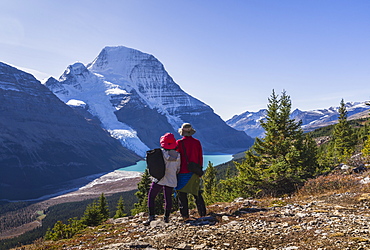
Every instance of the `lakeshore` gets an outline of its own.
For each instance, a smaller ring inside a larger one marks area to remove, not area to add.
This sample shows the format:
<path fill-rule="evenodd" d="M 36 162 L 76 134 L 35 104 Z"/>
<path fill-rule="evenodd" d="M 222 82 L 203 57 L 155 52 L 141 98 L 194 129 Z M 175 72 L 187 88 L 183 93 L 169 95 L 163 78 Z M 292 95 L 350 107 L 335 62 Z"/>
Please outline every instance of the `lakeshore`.
<path fill-rule="evenodd" d="M 41 202 L 47 204 L 54 203 L 54 204 L 72 201 L 80 201 L 85 199 L 96 198 L 100 196 L 102 192 L 106 195 L 122 192 L 129 191 L 137 189 L 137 184 L 141 178 L 141 174 L 145 171 L 146 165 L 146 161 L 144 160 L 138 162 L 134 165 L 119 169 L 109 173 L 103 175 L 97 176 L 94 178 L 89 177 L 90 182 L 79 188 L 70 190 L 65 190 L 63 194 L 59 195 L 55 195 L 51 198 Z M 230 161 L 232 159 L 232 155 L 205 155 L 203 163 L 205 169 L 210 161 L 214 166 Z"/>
<path fill-rule="evenodd" d="M 133 190 L 137 188 L 137 183 L 140 181 L 141 175 L 146 169 L 146 161 L 142 160 L 133 165 L 121 168 L 109 173 L 103 173 L 87 176 L 67 182 L 60 187 L 59 191 L 40 197 L 34 199 L 20 200 L 3 200 L 1 201 L 14 202 L 20 202 L 24 201 L 33 202 L 40 202 L 52 200 L 68 199 L 69 196 L 72 201 L 79 201 L 85 199 L 84 197 L 93 198 L 97 197 L 102 193 L 109 194 Z M 203 155 L 203 167 L 205 170 L 210 162 L 214 166 L 216 166 L 225 163 L 233 159 L 233 155 Z"/>
<path fill-rule="evenodd" d="M 131 191 L 137 189 L 137 184 L 140 182 L 142 173 L 145 171 L 146 165 L 146 161 L 139 161 L 134 165 L 116 170 L 112 172 L 88 176 L 70 182 L 66 184 L 66 188 L 62 188 L 59 192 L 28 201 L 36 202 L 32 204 L 27 208 L 35 212 L 40 211 L 44 211 L 51 206 L 63 203 L 80 201 L 88 199 L 96 199 L 103 193 L 107 196 L 117 193 Z M 9 238 L 19 235 L 36 227 L 40 226 L 40 222 L 36 221 L 5 232 L 1 232 L 0 239 Z M 204 167 L 205 169 L 210 161 L 215 166 L 229 161 L 232 159 L 232 155 L 208 155 L 204 157 Z M 5 214 L 0 216 L 0 218 L 7 215 Z"/>
<path fill-rule="evenodd" d="M 209 163 L 209 162 L 213 164 L 213 166 L 216 166 L 227 162 L 232 160 L 233 159 L 233 155 L 227 154 L 219 154 L 215 155 L 203 155 L 203 168 L 206 169 Z M 118 170 L 127 171 L 131 171 L 144 172 L 146 167 L 146 161 L 144 160 L 140 161 L 139 161 L 135 164 L 131 166 L 125 167 Z"/>

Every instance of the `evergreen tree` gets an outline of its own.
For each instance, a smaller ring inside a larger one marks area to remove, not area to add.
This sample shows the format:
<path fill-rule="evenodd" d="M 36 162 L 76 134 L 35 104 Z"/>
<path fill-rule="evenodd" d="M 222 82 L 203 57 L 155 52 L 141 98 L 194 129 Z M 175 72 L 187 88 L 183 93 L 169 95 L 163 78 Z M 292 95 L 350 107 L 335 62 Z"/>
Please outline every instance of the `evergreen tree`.
<path fill-rule="evenodd" d="M 209 162 L 206 170 L 205 173 L 202 178 L 203 180 L 203 186 L 204 192 L 203 194 L 205 201 L 206 204 L 211 204 L 215 202 L 216 201 L 216 197 L 215 197 L 217 189 L 217 184 L 216 175 L 217 173 L 215 168 L 211 162 Z"/>
<path fill-rule="evenodd" d="M 308 166 L 302 174 L 303 179 L 307 180 L 307 179 L 312 177 L 318 174 L 322 173 L 323 169 L 320 169 L 318 162 L 318 147 L 314 139 L 309 134 L 305 134 L 304 137 L 302 148 L 302 155 L 301 153 L 302 161 L 302 165 L 304 166 Z"/>
<path fill-rule="evenodd" d="M 334 149 L 333 155 L 335 159 L 339 162 L 351 156 L 354 151 L 354 148 L 356 144 L 356 140 L 354 132 L 352 128 L 347 120 L 347 112 L 343 98 L 340 104 L 338 122 L 334 127 L 333 134 L 333 151 Z"/>
<path fill-rule="evenodd" d="M 77 217 L 73 218 L 68 219 L 69 233 L 68 238 L 70 238 L 80 231 L 85 228 L 85 226 L 82 222 L 81 220 L 77 219 Z"/>
<path fill-rule="evenodd" d="M 369 127 L 368 123 L 364 123 L 361 128 L 354 131 L 355 133 L 355 138 L 357 138 L 357 143 L 360 144 L 365 144 L 365 143 L 369 137 L 370 133 L 370 125 Z"/>
<path fill-rule="evenodd" d="M 125 217 L 126 215 L 126 213 L 124 213 L 125 208 L 124 205 L 123 197 L 121 195 L 118 201 L 116 209 L 117 208 L 114 218 L 116 219 L 117 218 Z"/>
<path fill-rule="evenodd" d="M 89 226 L 96 226 L 100 224 L 103 220 L 103 216 L 100 210 L 99 206 L 95 200 L 93 203 L 88 205 L 81 220 L 84 225 Z"/>
<path fill-rule="evenodd" d="M 231 169 L 229 164 L 227 167 L 225 176 L 226 178 L 227 179 L 231 177 Z"/>
<path fill-rule="evenodd" d="M 264 139 L 256 138 L 254 145 L 254 149 L 262 158 L 262 159 L 271 157 L 275 158 L 279 155 L 278 151 L 281 149 L 275 145 L 279 145 L 279 137 L 280 139 L 279 130 L 279 102 L 278 97 L 273 89 L 271 97 L 267 99 L 269 102 L 267 112 L 266 119 L 260 121 L 261 126 L 265 129 L 265 135 Z M 268 159 L 265 160 L 268 162 Z"/>
<path fill-rule="evenodd" d="M 45 240 L 51 240 L 55 241 L 63 239 L 67 239 L 73 237 L 73 236 L 84 228 L 85 228 L 81 221 L 76 218 L 71 218 L 67 221 L 70 223 L 66 224 L 65 224 L 61 221 L 57 221 L 52 229 L 48 228 L 46 233 L 45 236 Z"/>
<path fill-rule="evenodd" d="M 148 194 L 152 181 L 149 174 L 148 169 L 146 169 L 143 174 L 141 180 L 138 184 L 138 191 L 134 195 L 138 198 L 138 202 L 134 204 L 134 207 L 131 212 L 134 215 L 141 212 L 146 212 L 148 209 L 147 205 L 148 199 Z"/>
<path fill-rule="evenodd" d="M 62 221 L 57 221 L 54 225 L 53 229 L 48 228 L 47 233 L 46 231 L 45 239 L 48 240 L 53 240 L 55 241 L 66 238 L 65 236 L 66 226 Z"/>
<path fill-rule="evenodd" d="M 274 189 L 278 186 L 287 188 L 289 189 L 314 173 L 316 169 L 316 148 L 312 139 L 304 136 L 301 127 L 301 121 L 297 122 L 290 118 L 291 110 L 291 103 L 290 98 L 284 90 L 279 100 L 273 91 L 270 101 L 266 122 L 262 122 L 261 126 L 265 129 L 266 133 L 265 138 L 256 140 L 253 149 L 257 155 L 262 157 L 258 164 L 262 171 L 263 175 L 263 181 L 271 184 Z"/>
<path fill-rule="evenodd" d="M 370 157 L 370 135 L 366 141 L 365 141 L 362 151 L 361 151 L 364 157 L 368 160 Z"/>
<path fill-rule="evenodd" d="M 99 199 L 98 204 L 98 209 L 101 215 L 102 221 L 104 221 L 108 219 L 109 217 L 109 210 L 106 198 L 104 194 L 105 193 L 102 193 Z"/>
<path fill-rule="evenodd" d="M 301 121 L 297 122 L 290 118 L 291 110 L 291 103 L 290 98 L 284 90 L 280 98 L 273 91 L 268 104 L 266 119 L 261 121 L 261 125 L 265 130 L 265 134 L 264 138 L 256 138 L 255 142 L 251 149 L 247 151 L 245 160 L 241 164 L 235 163 L 240 175 L 233 179 L 234 185 L 234 195 L 243 196 L 254 196 L 265 193 L 274 195 L 294 191 L 298 185 L 306 179 L 313 176 L 317 169 L 317 165 L 316 152 L 317 148 L 312 138 L 304 135 L 301 127 Z"/>

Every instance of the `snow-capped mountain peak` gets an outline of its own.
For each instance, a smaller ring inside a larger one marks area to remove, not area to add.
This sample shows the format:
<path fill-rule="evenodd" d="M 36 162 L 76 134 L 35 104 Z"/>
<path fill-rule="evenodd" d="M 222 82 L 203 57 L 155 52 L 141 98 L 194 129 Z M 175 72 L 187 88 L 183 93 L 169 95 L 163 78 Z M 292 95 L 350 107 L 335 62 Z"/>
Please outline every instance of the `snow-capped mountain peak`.
<path fill-rule="evenodd" d="M 214 128 L 211 133 L 200 134 L 204 139 L 205 152 L 235 152 L 248 148 L 251 143 L 251 138 L 244 134 L 241 138 L 239 132 L 229 127 L 220 117 L 215 114 L 209 106 L 187 94 L 173 80 L 165 70 L 163 64 L 152 55 L 122 46 L 105 47 L 93 61 L 85 67 L 81 62 L 70 65 L 58 81 L 52 78 L 44 84 L 51 90 L 65 103 L 76 100 L 86 104 L 86 110 L 100 120 L 103 127 L 114 137 L 120 140 L 124 146 L 143 156 L 149 148 L 158 147 L 160 136 L 167 132 L 177 133 L 177 129 L 185 122 L 192 122 L 195 126 L 199 125 L 198 131 L 202 131 L 202 125 L 206 131 L 210 127 Z M 218 130 L 222 130 L 226 139 L 217 141 L 210 137 Z M 229 141 L 229 144 L 224 144 L 225 140 Z M 239 135 L 234 137 L 235 132 Z"/>
<path fill-rule="evenodd" d="M 141 63 L 141 62 L 150 58 L 154 58 L 152 55 L 133 49 L 122 46 L 115 46 L 113 47 L 105 47 L 94 60 L 94 61 L 87 66 L 90 71 L 96 73 L 100 73 L 103 75 L 117 76 L 122 76 L 126 77 L 130 75 L 134 67 Z"/>
<path fill-rule="evenodd" d="M 180 121 L 172 117 L 181 106 L 201 106 L 209 108 L 208 106 L 185 93 L 172 79 L 165 70 L 163 64 L 152 55 L 122 46 L 115 47 L 105 47 L 102 51 L 92 63 L 88 65 L 88 69 L 95 74 L 102 75 L 106 81 L 113 82 L 129 92 L 135 91 L 150 108 L 157 109 L 162 113 L 167 115 L 171 120 L 175 119 L 173 124 L 176 128 Z M 175 102 L 173 94 L 175 91 L 178 96 L 176 99 L 180 102 Z"/>

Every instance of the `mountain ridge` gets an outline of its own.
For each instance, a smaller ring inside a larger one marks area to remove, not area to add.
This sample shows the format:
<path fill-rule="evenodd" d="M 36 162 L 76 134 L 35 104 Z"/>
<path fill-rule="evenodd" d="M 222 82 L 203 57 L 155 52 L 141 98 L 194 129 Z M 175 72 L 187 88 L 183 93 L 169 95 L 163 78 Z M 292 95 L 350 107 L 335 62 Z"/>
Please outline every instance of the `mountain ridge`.
<path fill-rule="evenodd" d="M 319 109 L 315 110 L 303 111 L 296 109 L 290 115 L 291 119 L 295 119 L 297 121 L 302 120 L 302 128 L 304 132 L 309 132 L 321 127 L 331 125 L 336 123 L 338 118 L 339 112 L 338 113 L 339 107 L 333 107 L 333 106 L 326 109 Z M 251 112 L 247 111 L 239 115 L 235 115 L 230 119 L 226 121 L 228 125 L 240 131 L 244 131 L 244 132 L 252 137 L 263 137 L 264 133 L 264 129 L 260 126 L 260 120 L 264 119 L 267 113 L 267 109 L 262 109 L 256 112 Z M 349 120 L 353 119 L 357 119 L 364 116 L 369 112 L 370 106 L 366 105 L 366 101 L 362 102 L 348 102 L 345 104 Z"/>
<path fill-rule="evenodd" d="M 7 199 L 12 200 L 37 198 L 57 191 L 62 183 L 85 176 L 112 171 L 118 168 L 131 165 L 141 158 L 132 152 L 122 147 L 119 142 L 111 137 L 108 133 L 95 123 L 91 123 L 57 98 L 54 94 L 31 75 L 8 65 L 0 62 L 0 159 L 0 199 Z"/>

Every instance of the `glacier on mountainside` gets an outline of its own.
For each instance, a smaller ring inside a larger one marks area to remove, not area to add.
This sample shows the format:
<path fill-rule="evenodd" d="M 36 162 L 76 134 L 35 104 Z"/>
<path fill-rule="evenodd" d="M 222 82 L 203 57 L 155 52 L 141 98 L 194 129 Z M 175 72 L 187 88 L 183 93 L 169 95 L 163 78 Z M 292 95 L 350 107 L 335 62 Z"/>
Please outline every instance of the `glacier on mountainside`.
<path fill-rule="evenodd" d="M 114 113 L 115 109 L 110 102 L 110 97 L 116 93 L 126 93 L 126 91 L 122 89 L 117 85 L 107 83 L 101 75 L 91 73 L 82 63 L 76 63 L 69 66 L 62 76 L 60 77 L 60 81 L 52 85 L 49 81 L 45 84 L 64 102 L 68 104 L 74 100 L 78 100 L 88 105 L 88 110 L 93 116 L 98 117 L 106 130 L 115 138 L 119 140 L 123 146 L 132 150 L 139 155 L 143 156 L 149 148 L 138 138 L 135 131 L 124 123 L 118 121 Z"/>
<path fill-rule="evenodd" d="M 152 55 L 133 49 L 121 46 L 105 47 L 93 61 L 85 66 L 78 62 L 69 66 L 62 76 L 58 80 L 51 78 L 44 84 L 64 102 L 67 103 L 71 100 L 77 100 L 86 103 L 86 110 L 95 117 L 99 119 L 104 129 L 121 142 L 123 146 L 132 150 L 140 156 L 145 156 L 145 152 L 150 148 L 159 147 L 159 137 L 166 132 L 173 132 L 178 139 L 177 129 L 185 122 L 191 122 L 198 130 L 197 136 L 201 140 L 206 152 L 216 152 L 233 153 L 245 150 L 252 144 L 252 138 L 228 126 L 209 106 L 186 93 L 177 85 L 166 71 L 162 63 Z"/>

